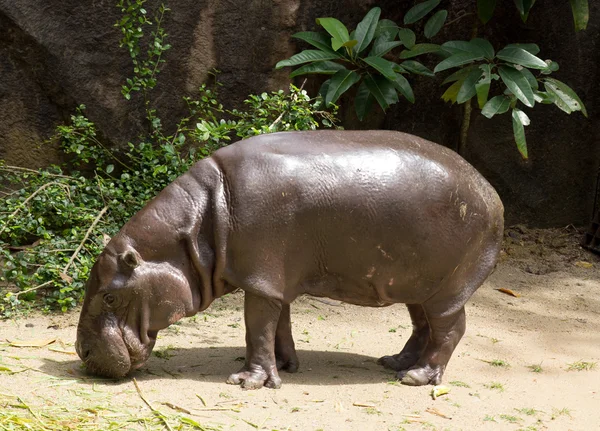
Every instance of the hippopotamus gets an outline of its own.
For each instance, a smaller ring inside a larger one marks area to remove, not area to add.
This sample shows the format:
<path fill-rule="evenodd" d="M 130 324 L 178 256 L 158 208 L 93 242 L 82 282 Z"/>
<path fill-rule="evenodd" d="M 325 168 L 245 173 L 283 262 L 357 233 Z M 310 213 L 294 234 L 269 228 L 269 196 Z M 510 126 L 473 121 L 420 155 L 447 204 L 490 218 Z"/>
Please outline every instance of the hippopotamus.
<path fill-rule="evenodd" d="M 450 149 L 415 136 L 393 131 L 326 131 L 268 133 L 234 143 L 199 161 L 137 212 L 108 243 L 91 269 L 77 331 L 76 351 L 91 373 L 116 378 L 124 376 L 146 363 L 160 331 L 182 318 L 205 310 L 217 298 L 239 289 L 244 291 L 244 313 L 246 332 L 246 353 L 244 366 L 226 381 L 250 389 L 281 387 L 278 370 L 297 371 L 299 364 L 292 335 L 290 304 L 301 294 L 327 298 L 361 306 L 378 307 L 406 303 L 414 328 L 401 352 L 378 359 L 379 364 L 396 372 L 398 380 L 407 385 L 439 384 L 451 356 L 466 329 L 464 305 L 494 269 L 499 254 L 503 233 L 503 206 L 494 188 L 471 165 Z"/>

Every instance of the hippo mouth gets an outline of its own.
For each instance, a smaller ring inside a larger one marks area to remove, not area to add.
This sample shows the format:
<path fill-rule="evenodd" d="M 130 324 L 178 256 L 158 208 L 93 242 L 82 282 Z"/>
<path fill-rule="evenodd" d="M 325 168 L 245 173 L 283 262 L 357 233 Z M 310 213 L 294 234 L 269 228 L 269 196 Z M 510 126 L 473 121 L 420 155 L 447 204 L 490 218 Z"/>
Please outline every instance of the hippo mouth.
<path fill-rule="evenodd" d="M 141 336 L 127 326 L 121 328 L 115 325 L 109 325 L 102 328 L 101 333 L 93 337 L 88 334 L 79 333 L 76 348 L 78 354 L 82 360 L 87 371 L 92 374 L 110 378 L 121 378 L 138 369 L 144 365 L 151 353 L 156 341 L 158 331 L 147 331 Z M 93 339 L 91 343 L 86 342 Z"/>

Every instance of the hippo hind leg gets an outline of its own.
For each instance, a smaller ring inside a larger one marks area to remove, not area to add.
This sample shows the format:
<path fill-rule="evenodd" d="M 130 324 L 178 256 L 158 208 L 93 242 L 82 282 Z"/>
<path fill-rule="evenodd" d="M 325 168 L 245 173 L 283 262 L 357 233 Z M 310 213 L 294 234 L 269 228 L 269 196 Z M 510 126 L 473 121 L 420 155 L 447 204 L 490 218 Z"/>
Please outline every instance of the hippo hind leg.
<path fill-rule="evenodd" d="M 296 353 L 294 341 L 292 336 L 290 312 L 290 304 L 283 304 L 277 327 L 275 339 L 275 353 L 277 368 L 279 370 L 284 370 L 290 373 L 296 373 L 299 367 L 299 361 Z"/>
<path fill-rule="evenodd" d="M 413 331 L 411 336 L 400 353 L 393 355 L 382 357 L 376 362 L 385 368 L 393 370 L 398 372 L 407 370 L 416 364 L 426 348 L 430 335 L 430 329 L 425 312 L 422 306 L 418 304 L 406 304 L 411 318 L 413 326 Z"/>
<path fill-rule="evenodd" d="M 415 364 L 410 368 L 398 371 L 397 378 L 404 384 L 413 386 L 417 386 L 430 384 L 437 385 L 441 383 L 443 374 L 453 352 L 464 334 L 466 327 L 465 311 L 463 306 L 458 311 L 448 315 L 437 315 L 428 311 L 426 306 L 424 308 L 430 328 L 430 335 L 429 340 L 424 350 Z"/>
<path fill-rule="evenodd" d="M 464 306 L 473 293 L 480 287 L 494 268 L 500 248 L 502 232 L 499 228 L 494 237 L 484 249 L 475 249 L 454 272 L 438 293 L 422 304 L 422 308 L 426 319 L 429 325 L 429 338 L 425 347 L 417 362 L 410 368 L 398 371 L 397 377 L 403 384 L 412 385 L 440 384 L 443 374 L 452 354 L 466 330 L 466 320 Z"/>

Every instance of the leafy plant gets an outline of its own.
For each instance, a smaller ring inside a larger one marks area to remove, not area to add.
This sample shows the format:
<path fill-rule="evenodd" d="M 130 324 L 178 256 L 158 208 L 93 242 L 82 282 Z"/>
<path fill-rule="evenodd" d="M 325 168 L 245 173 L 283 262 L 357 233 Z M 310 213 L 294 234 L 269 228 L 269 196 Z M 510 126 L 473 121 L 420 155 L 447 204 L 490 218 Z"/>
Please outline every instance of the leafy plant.
<path fill-rule="evenodd" d="M 468 102 L 475 97 L 482 114 L 488 118 L 511 111 L 514 137 L 519 151 L 524 159 L 528 158 L 524 127 L 531 123 L 521 104 L 532 109 L 536 103 L 553 104 L 568 114 L 580 110 L 587 118 L 587 112 L 583 103 L 574 91 L 564 83 L 548 76 L 559 69 L 558 64 L 551 60 L 543 60 L 536 55 L 541 51 L 536 44 L 509 44 L 496 53 L 491 43 L 484 39 L 475 38 L 470 41 L 450 41 L 441 45 L 442 52 L 447 53 L 448 57 L 441 61 L 434 69 L 436 73 L 455 68 L 460 68 L 446 78 L 442 84 L 451 84 L 442 96 L 443 100 L 460 104 Z M 497 81 L 497 95 L 489 98 L 493 81 Z M 532 70 L 538 72 L 536 76 Z"/>
<path fill-rule="evenodd" d="M 349 32 L 346 26 L 334 18 L 318 18 L 317 22 L 327 33 L 301 32 L 292 36 L 317 48 L 306 50 L 278 63 L 275 68 L 303 65 L 290 74 L 291 78 L 305 74 L 319 74 L 332 75 L 322 85 L 320 91 L 327 103 L 332 103 L 353 86 L 358 85 L 354 101 L 357 117 L 363 121 L 375 100 L 384 111 L 403 97 L 414 104 L 415 96 L 406 75 L 417 74 L 430 77 L 457 68 L 442 82 L 449 85 L 441 99 L 452 103 L 465 104 L 465 120 L 461 140 L 465 141 L 471 112 L 471 99 L 476 98 L 481 114 L 488 118 L 510 112 L 512 120 L 513 132 L 517 148 L 524 159 L 529 158 L 524 129 L 531 122 L 524 108 L 533 108 L 536 103 L 553 104 L 568 114 L 580 110 L 587 118 L 587 111 L 582 101 L 567 84 L 549 76 L 558 70 L 558 63 L 538 57 L 540 49 L 536 44 L 509 44 L 496 51 L 488 40 L 475 37 L 469 41 L 448 41 L 441 44 L 417 43 L 417 35 L 407 27 L 429 16 L 423 27 L 423 36 L 428 39 L 434 38 L 446 23 L 448 12 L 444 10 L 435 11 L 441 0 L 428 0 L 416 4 L 405 13 L 402 27 L 387 19 L 380 20 L 381 10 L 377 6 L 368 12 L 354 31 Z M 570 0 L 576 31 L 586 28 L 589 17 L 588 0 Z M 477 0 L 477 18 L 484 24 L 492 19 L 497 0 Z M 522 19 L 526 21 L 536 0 L 513 0 Z M 426 54 L 433 54 L 441 58 L 433 71 L 413 59 Z"/>
<path fill-rule="evenodd" d="M 54 138 L 60 142 L 61 149 L 70 157 L 70 165 L 36 170 L 6 165 L 0 160 L 0 279 L 0 316 L 6 317 L 26 309 L 38 299 L 42 300 L 44 310 L 67 310 L 77 304 L 82 297 L 85 283 L 95 259 L 110 238 L 149 200 L 197 161 L 229 143 L 234 139 L 283 130 L 308 130 L 323 127 L 335 127 L 336 106 L 325 109 L 322 97 L 310 98 L 305 91 L 292 85 L 289 92 L 280 91 L 249 96 L 242 110 L 227 110 L 218 100 L 219 84 L 214 74 L 214 83 L 201 85 L 197 98 L 183 97 L 189 112 L 172 127 L 173 133 L 167 135 L 157 112 L 150 105 L 149 93 L 162 61 L 158 52 L 148 56 L 154 60 L 137 61 L 140 41 L 145 33 L 139 28 L 154 25 L 151 41 L 160 36 L 163 51 L 169 48 L 164 42 L 166 35 L 160 28 L 162 16 L 169 10 L 161 5 L 155 24 L 144 18 L 148 13 L 141 8 L 143 0 L 118 2 L 125 15 L 118 23 L 131 36 L 124 45 L 132 54 L 136 85 L 122 88 L 124 96 L 130 100 L 132 91 L 143 90 L 146 103 L 146 118 L 149 122 L 148 134 L 135 143 L 130 142 L 117 150 L 108 148 L 99 136 L 95 124 L 85 116 L 85 106 L 81 105 L 71 117 L 71 124 L 59 126 Z M 133 29 L 136 16 L 140 26 Z"/>
<path fill-rule="evenodd" d="M 589 9 L 588 0 L 569 0 L 571 7 L 576 31 L 586 30 L 589 19 Z M 478 16 L 485 25 L 492 17 L 498 0 L 477 0 L 477 8 Z M 530 11 L 536 2 L 536 0 L 514 0 L 514 4 L 520 15 L 523 22 L 527 21 Z"/>
<path fill-rule="evenodd" d="M 146 0 L 119 0 L 117 4 L 123 15 L 115 25 L 120 29 L 123 36 L 119 46 L 128 48 L 133 66 L 133 76 L 126 80 L 127 84 L 122 86 L 122 93 L 128 101 L 131 97 L 131 93 L 143 90 L 144 92 L 155 87 L 157 82 L 157 75 L 160 71 L 160 65 L 166 61 L 161 57 L 165 51 L 169 50 L 171 46 L 165 42 L 167 35 L 161 25 L 165 14 L 170 10 L 164 4 L 160 5 L 153 22 L 148 16 L 148 12 L 143 6 Z M 146 53 L 144 56 L 139 42 L 144 38 L 144 26 L 151 26 L 156 23 L 155 29 L 151 33 L 152 37 L 148 44 Z"/>
<path fill-rule="evenodd" d="M 363 120 L 375 100 L 384 111 L 391 105 L 398 102 L 401 95 L 413 104 L 415 100 L 412 88 L 405 75 L 416 74 L 433 76 L 433 72 L 415 60 L 391 61 L 383 57 L 395 48 L 403 45 L 409 49 L 426 50 L 426 47 L 415 47 L 415 35 L 412 30 L 398 27 L 395 23 L 389 20 L 380 20 L 381 8 L 375 7 L 369 11 L 354 31 L 349 32 L 346 26 L 335 18 L 318 18 L 317 23 L 323 27 L 328 34 L 313 32 L 300 32 L 292 36 L 318 48 L 303 51 L 286 60 L 277 63 L 276 68 L 304 65 L 291 73 L 290 77 L 306 74 L 319 74 L 332 75 L 321 86 L 320 93 L 324 98 L 327 105 L 336 102 L 341 95 L 357 84 L 358 88 L 355 98 L 355 107 L 358 118 Z M 411 24 L 421 19 L 439 4 L 440 0 L 429 0 L 410 9 L 405 18 L 405 24 Z M 441 28 L 448 13 L 437 13 L 427 23 L 427 35 L 432 38 Z"/>

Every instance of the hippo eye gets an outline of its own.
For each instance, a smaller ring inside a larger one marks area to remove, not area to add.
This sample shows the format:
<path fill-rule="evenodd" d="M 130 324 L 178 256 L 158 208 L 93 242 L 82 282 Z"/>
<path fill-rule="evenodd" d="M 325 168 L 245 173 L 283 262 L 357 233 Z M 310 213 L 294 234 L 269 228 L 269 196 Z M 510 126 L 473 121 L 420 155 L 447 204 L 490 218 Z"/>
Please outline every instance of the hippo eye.
<path fill-rule="evenodd" d="M 110 294 L 105 294 L 103 298 L 104 302 L 106 305 L 111 306 L 116 302 L 116 298 L 114 295 Z"/>

